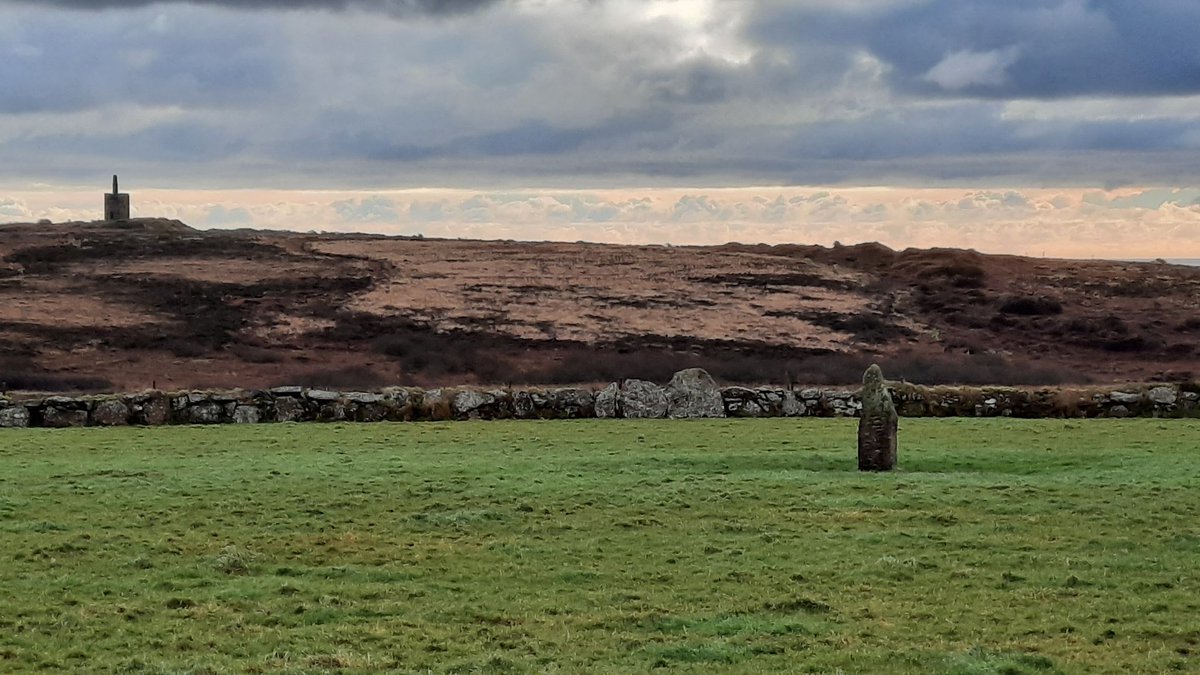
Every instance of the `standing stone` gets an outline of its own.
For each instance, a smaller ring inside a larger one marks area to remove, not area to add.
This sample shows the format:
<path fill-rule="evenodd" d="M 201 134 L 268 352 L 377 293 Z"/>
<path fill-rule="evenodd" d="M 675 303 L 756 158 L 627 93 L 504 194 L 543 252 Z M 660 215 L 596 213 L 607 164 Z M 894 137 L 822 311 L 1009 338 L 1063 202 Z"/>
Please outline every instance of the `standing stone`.
<path fill-rule="evenodd" d="M 889 393 L 884 386 L 882 372 L 877 365 L 872 364 L 864 374 L 861 398 L 862 410 L 858 428 L 858 467 L 860 471 L 889 471 L 895 468 L 897 457 L 897 440 L 898 418 Z"/>
<path fill-rule="evenodd" d="M 671 418 L 717 418 L 726 416 L 721 390 L 717 386 L 714 380 L 704 369 L 692 368 L 676 372 L 666 388 L 668 406 L 667 415 Z"/>

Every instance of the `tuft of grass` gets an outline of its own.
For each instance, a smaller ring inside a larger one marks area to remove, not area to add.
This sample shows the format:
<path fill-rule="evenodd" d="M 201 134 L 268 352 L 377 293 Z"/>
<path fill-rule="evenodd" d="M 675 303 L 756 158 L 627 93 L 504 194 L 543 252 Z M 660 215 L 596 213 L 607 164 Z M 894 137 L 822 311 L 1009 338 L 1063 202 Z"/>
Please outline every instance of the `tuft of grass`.
<path fill-rule="evenodd" d="M 1055 666 L 1052 660 L 1039 654 L 1012 653 L 1000 653 L 978 647 L 974 647 L 964 653 L 947 658 L 946 669 L 947 675 L 1055 675 L 1064 672 Z"/>
<path fill-rule="evenodd" d="M 252 562 L 259 556 L 253 551 L 228 544 L 214 559 L 214 567 L 219 571 L 227 575 L 246 574 L 250 572 Z"/>

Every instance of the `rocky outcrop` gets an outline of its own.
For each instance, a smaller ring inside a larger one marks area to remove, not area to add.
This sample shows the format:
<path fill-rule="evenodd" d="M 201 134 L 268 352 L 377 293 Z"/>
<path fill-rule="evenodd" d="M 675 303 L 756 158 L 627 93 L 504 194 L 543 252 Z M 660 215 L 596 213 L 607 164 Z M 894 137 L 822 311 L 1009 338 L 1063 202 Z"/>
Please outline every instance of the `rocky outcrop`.
<path fill-rule="evenodd" d="M 671 418 L 717 418 L 726 416 L 721 390 L 707 371 L 699 368 L 691 368 L 676 373 L 665 389 L 667 404 L 667 416 Z"/>

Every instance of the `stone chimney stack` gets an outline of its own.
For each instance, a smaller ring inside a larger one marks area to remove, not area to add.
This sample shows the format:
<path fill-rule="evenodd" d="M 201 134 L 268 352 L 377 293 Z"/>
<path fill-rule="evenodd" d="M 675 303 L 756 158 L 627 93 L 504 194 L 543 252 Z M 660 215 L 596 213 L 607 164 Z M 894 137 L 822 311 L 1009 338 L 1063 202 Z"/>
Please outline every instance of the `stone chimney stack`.
<path fill-rule="evenodd" d="M 104 219 L 109 221 L 118 220 L 128 220 L 130 217 L 130 195 L 127 193 L 120 193 L 118 186 L 118 177 L 114 174 L 112 193 L 105 195 L 105 212 Z"/>

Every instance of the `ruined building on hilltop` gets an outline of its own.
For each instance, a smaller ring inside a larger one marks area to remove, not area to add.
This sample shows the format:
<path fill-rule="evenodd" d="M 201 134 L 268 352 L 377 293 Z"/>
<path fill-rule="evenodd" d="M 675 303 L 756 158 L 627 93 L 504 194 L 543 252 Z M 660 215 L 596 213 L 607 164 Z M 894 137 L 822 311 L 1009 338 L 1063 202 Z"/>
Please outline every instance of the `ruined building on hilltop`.
<path fill-rule="evenodd" d="M 118 177 L 114 174 L 113 181 L 112 193 L 105 195 L 104 208 L 104 220 L 126 220 L 130 218 L 130 195 L 127 193 L 120 193 L 118 187 Z"/>

